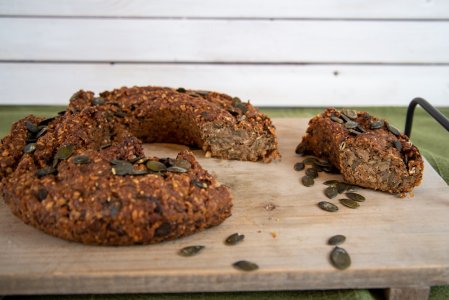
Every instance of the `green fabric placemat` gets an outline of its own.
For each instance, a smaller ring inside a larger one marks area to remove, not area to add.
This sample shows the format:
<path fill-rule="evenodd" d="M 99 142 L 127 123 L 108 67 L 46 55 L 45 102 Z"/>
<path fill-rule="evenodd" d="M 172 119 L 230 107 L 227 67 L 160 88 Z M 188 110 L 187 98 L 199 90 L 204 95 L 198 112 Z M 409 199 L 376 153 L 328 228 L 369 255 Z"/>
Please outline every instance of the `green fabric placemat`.
<path fill-rule="evenodd" d="M 241 300 L 278 299 L 283 300 L 298 299 L 317 300 L 328 299 L 342 300 L 357 299 L 364 300 L 383 299 L 383 290 L 343 290 L 309 291 L 245 292 L 215 293 L 163 294 L 104 295 L 71 295 L 61 296 L 57 295 L 35 296 L 9 296 L 3 297 L 4 300 L 11 299 L 51 299 L 80 300 L 90 299 L 121 300 L 129 299 L 136 300 L 152 299 L 157 300 L 179 300 L 183 299 L 198 300 L 208 299 L 217 300 L 237 299 Z M 419 147 L 422 153 L 444 180 L 449 184 L 449 158 L 447 154 L 449 147 L 449 133 L 445 130 L 422 109 L 416 108 L 411 137 L 412 142 Z M 30 114 L 41 116 L 52 116 L 65 108 L 61 106 L 0 106 L 0 138 L 8 133 L 12 123 Z M 388 120 L 403 131 L 405 121 L 406 107 L 364 107 L 355 109 L 367 111 L 371 114 Z M 273 118 L 288 117 L 294 117 L 309 118 L 322 111 L 324 108 L 261 108 L 261 110 Z M 440 286 L 431 288 L 430 300 L 449 299 L 449 286 Z M 449 117 L 449 108 L 439 108 L 445 116 Z M 301 138 L 298 134 L 298 143 Z"/>

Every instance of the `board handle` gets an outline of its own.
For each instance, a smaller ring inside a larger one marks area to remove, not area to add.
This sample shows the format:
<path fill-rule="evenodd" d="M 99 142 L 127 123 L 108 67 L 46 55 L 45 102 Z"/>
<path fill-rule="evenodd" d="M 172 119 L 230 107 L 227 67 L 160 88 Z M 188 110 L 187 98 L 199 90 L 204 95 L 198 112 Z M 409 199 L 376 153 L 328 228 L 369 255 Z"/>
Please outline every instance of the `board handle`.
<path fill-rule="evenodd" d="M 410 138 L 413 121 L 414 114 L 415 108 L 418 104 L 429 114 L 436 120 L 449 132 L 449 119 L 447 118 L 438 110 L 423 98 L 417 97 L 412 100 L 409 105 L 407 111 L 405 126 L 404 134 Z"/>

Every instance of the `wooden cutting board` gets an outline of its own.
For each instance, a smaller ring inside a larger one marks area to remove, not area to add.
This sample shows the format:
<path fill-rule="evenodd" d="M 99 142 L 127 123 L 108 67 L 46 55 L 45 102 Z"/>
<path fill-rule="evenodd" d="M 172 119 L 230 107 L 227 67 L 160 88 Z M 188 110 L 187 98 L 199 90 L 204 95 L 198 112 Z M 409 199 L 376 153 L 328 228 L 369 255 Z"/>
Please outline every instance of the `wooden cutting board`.
<path fill-rule="evenodd" d="M 368 190 L 359 191 L 367 198 L 358 209 L 351 209 L 341 206 L 337 213 L 329 213 L 317 208 L 318 201 L 325 200 L 323 181 L 330 179 L 341 179 L 340 175 L 321 174 L 313 187 L 306 188 L 299 182 L 303 172 L 293 171 L 293 164 L 302 159 L 294 154 L 294 150 L 307 125 L 307 119 L 274 119 L 278 131 L 282 160 L 271 164 L 207 159 L 200 150 L 195 153 L 202 165 L 216 175 L 221 182 L 231 187 L 234 198 L 233 215 L 221 225 L 189 237 L 156 245 L 123 247 L 88 246 L 55 238 L 24 224 L 10 213 L 2 200 L 0 206 L 0 294 L 95 293 L 183 292 L 204 291 L 300 290 L 307 289 L 364 288 L 409 288 L 426 293 L 428 286 L 449 284 L 449 188 L 427 162 L 423 184 L 415 190 L 414 197 L 402 199 L 389 194 Z M 328 238 L 336 234 L 344 234 L 348 240 L 342 245 L 352 257 L 352 266 L 344 271 L 338 271 L 328 262 L 332 247 L 326 244 Z M 147 155 L 174 156 L 184 146 L 157 144 L 147 145 Z M 207 248 L 197 256 L 185 258 L 177 255 L 178 249 L 191 245 L 203 245 Z M 232 263 L 245 259 L 257 263 L 261 269 L 253 272 L 242 272 L 233 268 Z M 235 231 L 244 234 L 246 239 L 237 246 L 225 246 L 223 240 Z M 394 296 L 411 290 L 392 290 Z M 275 205 L 275 210 L 266 210 L 267 205 Z"/>

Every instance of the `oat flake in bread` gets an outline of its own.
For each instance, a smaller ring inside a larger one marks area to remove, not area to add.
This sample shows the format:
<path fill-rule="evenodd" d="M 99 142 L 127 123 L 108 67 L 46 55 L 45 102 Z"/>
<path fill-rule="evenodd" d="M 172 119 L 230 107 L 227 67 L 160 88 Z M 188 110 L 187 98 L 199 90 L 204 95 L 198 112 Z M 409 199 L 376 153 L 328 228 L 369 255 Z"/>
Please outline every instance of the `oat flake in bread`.
<path fill-rule="evenodd" d="M 90 92 L 78 91 L 71 99 L 68 109 L 55 118 L 45 119 L 29 116 L 13 124 L 10 134 L 2 139 L 0 145 L 0 189 L 2 197 L 13 213 L 23 221 L 45 232 L 64 239 L 90 244 L 113 245 L 149 244 L 182 237 L 221 223 L 231 215 L 232 197 L 228 187 L 220 184 L 216 179 L 200 166 L 191 152 L 183 151 L 175 158 L 144 157 L 142 142 L 172 142 L 198 146 L 214 156 L 228 159 L 259 160 L 267 162 L 279 157 L 275 132 L 270 120 L 250 105 L 222 94 L 151 87 L 126 88 L 104 93 L 99 98 Z"/>
<path fill-rule="evenodd" d="M 312 154 L 327 160 L 340 170 L 345 182 L 377 190 L 393 193 L 404 193 L 411 192 L 413 188 L 419 185 L 422 179 L 424 166 L 422 157 L 417 147 L 412 144 L 407 136 L 401 133 L 386 121 L 372 116 L 365 112 L 358 112 L 351 110 L 344 110 L 329 109 L 311 119 L 305 135 L 296 149 L 297 154 Z"/>

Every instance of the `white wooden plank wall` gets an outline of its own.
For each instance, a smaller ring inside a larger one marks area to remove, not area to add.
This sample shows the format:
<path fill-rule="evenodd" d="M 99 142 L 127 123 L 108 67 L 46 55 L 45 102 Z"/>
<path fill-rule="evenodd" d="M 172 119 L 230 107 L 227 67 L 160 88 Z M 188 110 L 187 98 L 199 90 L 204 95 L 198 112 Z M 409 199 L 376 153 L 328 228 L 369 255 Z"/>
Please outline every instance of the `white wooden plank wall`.
<path fill-rule="evenodd" d="M 449 0 L 425 0 L 372 1 L 364 0 L 283 0 L 178 0 L 164 1 L 126 0 L 116 1 L 0 0 L 0 104 L 66 104 L 72 93 L 81 88 L 97 92 L 125 85 L 157 85 L 216 90 L 240 97 L 260 106 L 405 105 L 414 97 L 421 96 L 438 106 L 449 106 Z"/>

